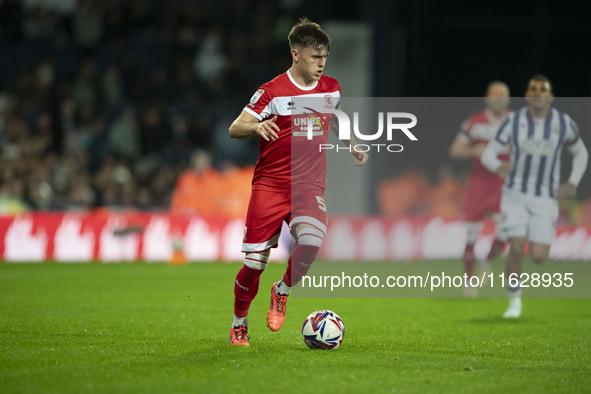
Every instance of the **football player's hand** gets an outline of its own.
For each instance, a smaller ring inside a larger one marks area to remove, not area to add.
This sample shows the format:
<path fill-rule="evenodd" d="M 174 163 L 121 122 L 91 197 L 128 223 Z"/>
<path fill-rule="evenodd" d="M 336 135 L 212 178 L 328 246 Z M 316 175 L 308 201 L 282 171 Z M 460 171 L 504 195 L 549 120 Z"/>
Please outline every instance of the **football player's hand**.
<path fill-rule="evenodd" d="M 560 200 L 564 200 L 573 199 L 576 195 L 576 186 L 571 183 L 565 183 L 560 186 L 560 187 L 557 194 L 557 198 Z"/>
<path fill-rule="evenodd" d="M 277 114 L 272 118 L 264 121 L 257 124 L 255 128 L 255 132 L 260 136 L 267 141 L 274 141 L 278 139 L 278 135 L 277 134 L 280 130 L 276 123 L 277 118 Z"/>
<path fill-rule="evenodd" d="M 369 155 L 365 152 L 358 152 L 354 150 L 356 149 L 352 149 L 352 153 L 354 156 L 356 160 L 355 164 L 357 165 L 355 166 L 362 166 L 368 161 Z"/>
<path fill-rule="evenodd" d="M 506 177 L 509 173 L 511 169 L 511 165 L 510 162 L 506 161 L 503 161 L 496 171 L 497 175 L 502 178 L 505 179 Z"/>

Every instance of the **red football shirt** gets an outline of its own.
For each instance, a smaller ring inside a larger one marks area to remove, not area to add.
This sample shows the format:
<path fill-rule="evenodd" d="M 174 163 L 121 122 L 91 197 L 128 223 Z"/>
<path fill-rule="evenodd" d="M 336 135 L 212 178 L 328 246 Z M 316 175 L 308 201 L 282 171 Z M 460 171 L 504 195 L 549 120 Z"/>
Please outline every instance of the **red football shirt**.
<path fill-rule="evenodd" d="M 460 136 L 466 138 L 474 145 L 481 143 L 487 144 L 490 140 L 494 138 L 500 126 L 505 119 L 497 119 L 492 116 L 488 110 L 483 110 L 468 117 L 462 124 L 461 129 Z M 504 181 L 497 175 L 487 170 L 482 164 L 479 158 L 474 158 L 472 162 L 470 177 L 486 182 L 491 182 L 491 186 L 500 188 Z M 501 154 L 498 159 L 504 160 L 508 160 L 508 154 Z"/>
<path fill-rule="evenodd" d="M 267 141 L 260 137 L 260 155 L 256 165 L 252 183 L 254 189 L 280 191 L 289 191 L 294 186 L 304 185 L 325 188 L 326 183 L 326 159 L 325 152 L 319 150 L 319 145 L 327 142 L 331 115 L 321 111 L 337 108 L 340 97 L 340 84 L 333 78 L 322 75 L 316 83 L 309 87 L 297 85 L 289 70 L 263 85 L 257 90 L 244 110 L 261 121 L 277 116 L 276 124 L 279 128 L 278 139 L 274 141 Z M 309 141 L 307 130 L 310 119 L 314 120 L 313 138 Z"/>

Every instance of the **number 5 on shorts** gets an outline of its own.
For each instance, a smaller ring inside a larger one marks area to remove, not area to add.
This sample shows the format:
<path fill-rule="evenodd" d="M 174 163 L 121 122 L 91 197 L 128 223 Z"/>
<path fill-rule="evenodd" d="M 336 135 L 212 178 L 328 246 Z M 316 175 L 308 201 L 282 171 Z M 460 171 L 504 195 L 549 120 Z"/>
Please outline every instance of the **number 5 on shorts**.
<path fill-rule="evenodd" d="M 325 212 L 327 212 L 326 203 L 324 198 L 319 196 L 316 196 L 316 197 L 318 204 L 319 208 Z"/>

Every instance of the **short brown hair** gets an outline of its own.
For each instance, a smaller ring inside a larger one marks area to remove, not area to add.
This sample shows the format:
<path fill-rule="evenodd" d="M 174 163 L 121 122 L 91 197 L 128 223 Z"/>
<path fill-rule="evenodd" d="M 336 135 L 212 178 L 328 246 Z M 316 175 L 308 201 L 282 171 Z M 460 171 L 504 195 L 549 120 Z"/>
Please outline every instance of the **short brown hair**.
<path fill-rule="evenodd" d="M 288 35 L 289 44 L 291 48 L 306 48 L 308 47 L 316 49 L 323 49 L 330 50 L 330 38 L 326 32 L 322 29 L 320 25 L 305 18 L 301 18 L 294 25 Z"/>

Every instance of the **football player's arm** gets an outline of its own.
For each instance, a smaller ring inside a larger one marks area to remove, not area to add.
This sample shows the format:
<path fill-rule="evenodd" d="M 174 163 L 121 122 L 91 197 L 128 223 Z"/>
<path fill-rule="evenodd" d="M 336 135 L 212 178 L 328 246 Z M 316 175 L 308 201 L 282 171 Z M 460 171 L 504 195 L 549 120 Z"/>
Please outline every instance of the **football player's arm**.
<path fill-rule="evenodd" d="M 504 179 L 507 176 L 511 169 L 511 163 L 508 161 L 503 161 L 498 158 L 498 155 L 504 151 L 510 140 L 511 132 L 509 125 L 509 117 L 499 129 L 493 139 L 491 139 L 482 153 L 480 159 L 482 165 L 490 171 L 495 173 Z"/>
<path fill-rule="evenodd" d="M 498 159 L 498 155 L 504 150 L 505 145 L 498 140 L 494 139 L 489 142 L 480 159 L 484 167 L 500 176 L 502 178 L 506 177 L 510 170 L 510 162 L 506 161 L 502 161 Z"/>
<path fill-rule="evenodd" d="M 274 140 L 278 138 L 277 132 L 279 132 L 279 128 L 275 122 L 278 119 L 276 115 L 273 117 L 262 122 L 254 116 L 243 110 L 239 116 L 235 119 L 229 128 L 229 133 L 230 137 L 240 139 L 245 139 L 254 135 L 258 135 L 267 141 Z"/>
<path fill-rule="evenodd" d="M 578 138 L 575 143 L 566 147 L 573 156 L 571 173 L 567 183 L 561 186 L 559 193 L 559 198 L 574 198 L 576 194 L 576 190 L 587 168 L 588 158 L 588 152 L 584 144 L 580 138 Z"/>
<path fill-rule="evenodd" d="M 339 140 L 343 142 L 346 146 L 351 147 L 351 152 L 355 158 L 355 164 L 358 166 L 362 166 L 369 160 L 369 156 L 366 152 L 358 151 L 354 148 L 358 145 L 357 144 L 352 134 L 349 140 Z M 336 115 L 333 115 L 329 127 L 338 139 L 339 136 L 339 123 Z"/>
<path fill-rule="evenodd" d="M 484 149 L 486 148 L 486 144 L 482 143 L 477 144 L 473 144 L 468 137 L 462 134 L 458 134 L 452 143 L 449 149 L 448 153 L 450 158 L 459 160 L 462 159 L 480 158 Z"/>

